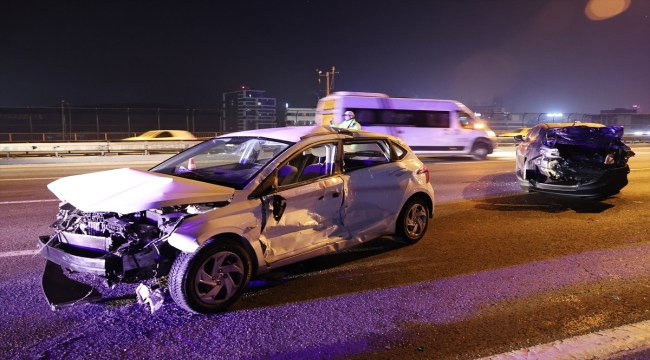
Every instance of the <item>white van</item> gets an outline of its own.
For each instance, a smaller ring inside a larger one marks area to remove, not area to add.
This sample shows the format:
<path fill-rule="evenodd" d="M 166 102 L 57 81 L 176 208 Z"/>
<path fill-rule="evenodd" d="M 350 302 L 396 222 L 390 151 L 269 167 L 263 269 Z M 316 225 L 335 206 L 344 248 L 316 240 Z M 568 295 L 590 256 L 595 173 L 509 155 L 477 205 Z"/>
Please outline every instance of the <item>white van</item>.
<path fill-rule="evenodd" d="M 492 153 L 496 145 L 496 134 L 475 117 L 473 113 L 459 101 L 447 100 L 404 98 L 391 98 L 385 94 L 354 92 L 336 92 L 319 100 L 315 120 L 316 124 L 331 125 L 331 120 L 340 123 L 344 112 L 349 110 L 354 112 L 362 130 L 377 132 L 400 137 L 409 145 L 416 154 L 433 155 L 470 155 L 476 159 L 485 159 L 487 155 Z"/>

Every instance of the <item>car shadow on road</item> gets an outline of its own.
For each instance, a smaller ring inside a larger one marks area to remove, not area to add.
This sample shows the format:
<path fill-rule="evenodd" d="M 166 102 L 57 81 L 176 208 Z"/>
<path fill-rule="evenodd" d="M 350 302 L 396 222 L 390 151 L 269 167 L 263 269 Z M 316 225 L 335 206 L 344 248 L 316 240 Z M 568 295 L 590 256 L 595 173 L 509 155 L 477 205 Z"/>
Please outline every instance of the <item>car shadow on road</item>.
<path fill-rule="evenodd" d="M 290 282 L 303 277 L 315 274 L 325 274 L 331 272 L 340 272 L 344 270 L 345 265 L 356 261 L 389 252 L 406 246 L 408 245 L 397 238 L 388 236 L 384 236 L 362 244 L 343 250 L 333 253 L 324 255 L 285 266 L 274 270 L 252 281 L 249 285 L 246 291 L 249 294 Z M 355 276 L 353 272 L 346 276 Z"/>
<path fill-rule="evenodd" d="M 564 212 L 571 209 L 577 213 L 600 213 L 615 206 L 596 200 L 572 198 L 535 193 L 524 193 L 516 195 L 495 197 L 480 199 L 480 203 L 475 206 L 476 209 L 503 211 L 536 211 L 552 213 Z"/>
<path fill-rule="evenodd" d="M 516 176 L 515 172 L 485 176 L 465 187 L 462 193 L 463 198 L 478 203 L 474 208 L 485 210 L 508 211 L 537 211 L 555 213 L 572 210 L 578 213 L 600 213 L 615 206 L 602 201 L 608 198 L 594 199 L 588 199 L 531 192 L 527 193 L 522 191 L 518 183 Z"/>

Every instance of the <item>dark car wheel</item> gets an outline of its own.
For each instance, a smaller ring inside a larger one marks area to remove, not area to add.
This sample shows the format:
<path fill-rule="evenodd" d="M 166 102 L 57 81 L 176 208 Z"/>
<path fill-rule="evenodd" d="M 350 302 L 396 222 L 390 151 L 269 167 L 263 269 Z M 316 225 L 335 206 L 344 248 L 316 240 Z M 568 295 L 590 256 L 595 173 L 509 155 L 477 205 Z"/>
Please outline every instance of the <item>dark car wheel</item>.
<path fill-rule="evenodd" d="M 209 314 L 223 311 L 237 300 L 242 294 L 251 278 L 252 264 L 249 255 L 243 247 L 234 241 L 220 239 L 216 239 L 206 244 L 195 253 L 181 253 L 174 262 L 171 269 L 169 279 L 169 288 L 171 296 L 178 306 L 191 312 Z"/>
<path fill-rule="evenodd" d="M 397 221 L 396 228 L 396 234 L 406 242 L 409 244 L 413 244 L 419 241 L 425 234 L 428 226 L 429 212 L 427 205 L 423 200 L 416 198 L 408 201 L 402 209 Z"/>
<path fill-rule="evenodd" d="M 489 149 L 488 145 L 482 142 L 478 142 L 473 145 L 471 152 L 472 158 L 476 160 L 485 160 L 489 152 Z"/>

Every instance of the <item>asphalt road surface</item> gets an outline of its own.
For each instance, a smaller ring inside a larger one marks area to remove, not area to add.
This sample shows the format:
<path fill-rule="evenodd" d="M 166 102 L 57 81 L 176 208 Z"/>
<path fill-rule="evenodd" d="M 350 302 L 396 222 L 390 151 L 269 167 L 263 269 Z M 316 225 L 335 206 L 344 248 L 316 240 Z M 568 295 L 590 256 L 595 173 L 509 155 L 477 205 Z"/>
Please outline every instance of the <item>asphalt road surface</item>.
<path fill-rule="evenodd" d="M 620 194 L 601 201 L 570 199 L 521 192 L 514 177 L 514 159 L 507 150 L 480 162 L 459 158 L 423 158 L 430 171 L 436 197 L 434 218 L 424 239 L 408 247 L 386 236 L 349 250 L 299 263 L 277 271 L 270 278 L 254 281 L 242 298 L 225 313 L 211 316 L 191 315 L 175 306 L 170 297 L 155 314 L 135 302 L 134 285 L 119 285 L 112 289 L 101 289 L 105 301 L 52 312 L 41 294 L 40 279 L 45 260 L 33 255 L 38 235 L 48 234 L 59 204 L 45 185 L 62 176 L 128 166 L 147 170 L 152 163 L 121 163 L 30 165 L 0 166 L 0 346 L 0 358 L 84 359 L 91 358 L 284 359 L 296 358 L 409 359 L 474 359 L 515 351 L 595 332 L 650 320 L 650 148 L 639 147 L 630 162 L 629 184 Z M 625 349 L 616 358 L 642 359 L 648 353 Z"/>

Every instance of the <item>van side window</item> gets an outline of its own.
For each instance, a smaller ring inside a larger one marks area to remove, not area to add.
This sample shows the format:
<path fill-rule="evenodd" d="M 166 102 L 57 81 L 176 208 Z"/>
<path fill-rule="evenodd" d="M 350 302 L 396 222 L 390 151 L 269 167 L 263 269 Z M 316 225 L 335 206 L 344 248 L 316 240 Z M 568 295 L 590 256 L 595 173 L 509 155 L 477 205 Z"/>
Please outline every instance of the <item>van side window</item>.
<path fill-rule="evenodd" d="M 391 125 L 412 126 L 416 126 L 416 115 L 414 111 L 392 110 L 379 110 L 381 114 L 381 124 Z"/>
<path fill-rule="evenodd" d="M 355 169 L 387 163 L 391 161 L 391 149 L 386 140 L 349 140 L 344 142 L 343 148 L 344 168 L 344 172 L 348 172 Z"/>
<path fill-rule="evenodd" d="M 367 125 L 372 125 L 377 123 L 378 121 L 376 117 L 376 112 L 378 112 L 374 109 L 347 109 L 345 110 L 350 110 L 354 112 L 356 120 L 363 126 L 364 124 Z"/>
<path fill-rule="evenodd" d="M 445 128 L 450 128 L 450 113 L 446 111 L 403 110 L 397 109 L 367 109 L 349 108 L 345 110 L 350 110 L 354 112 L 356 116 L 356 120 L 363 126 L 401 126 Z"/>
<path fill-rule="evenodd" d="M 425 127 L 442 128 L 450 128 L 450 116 L 449 112 L 439 111 L 430 111 L 426 112 Z"/>

